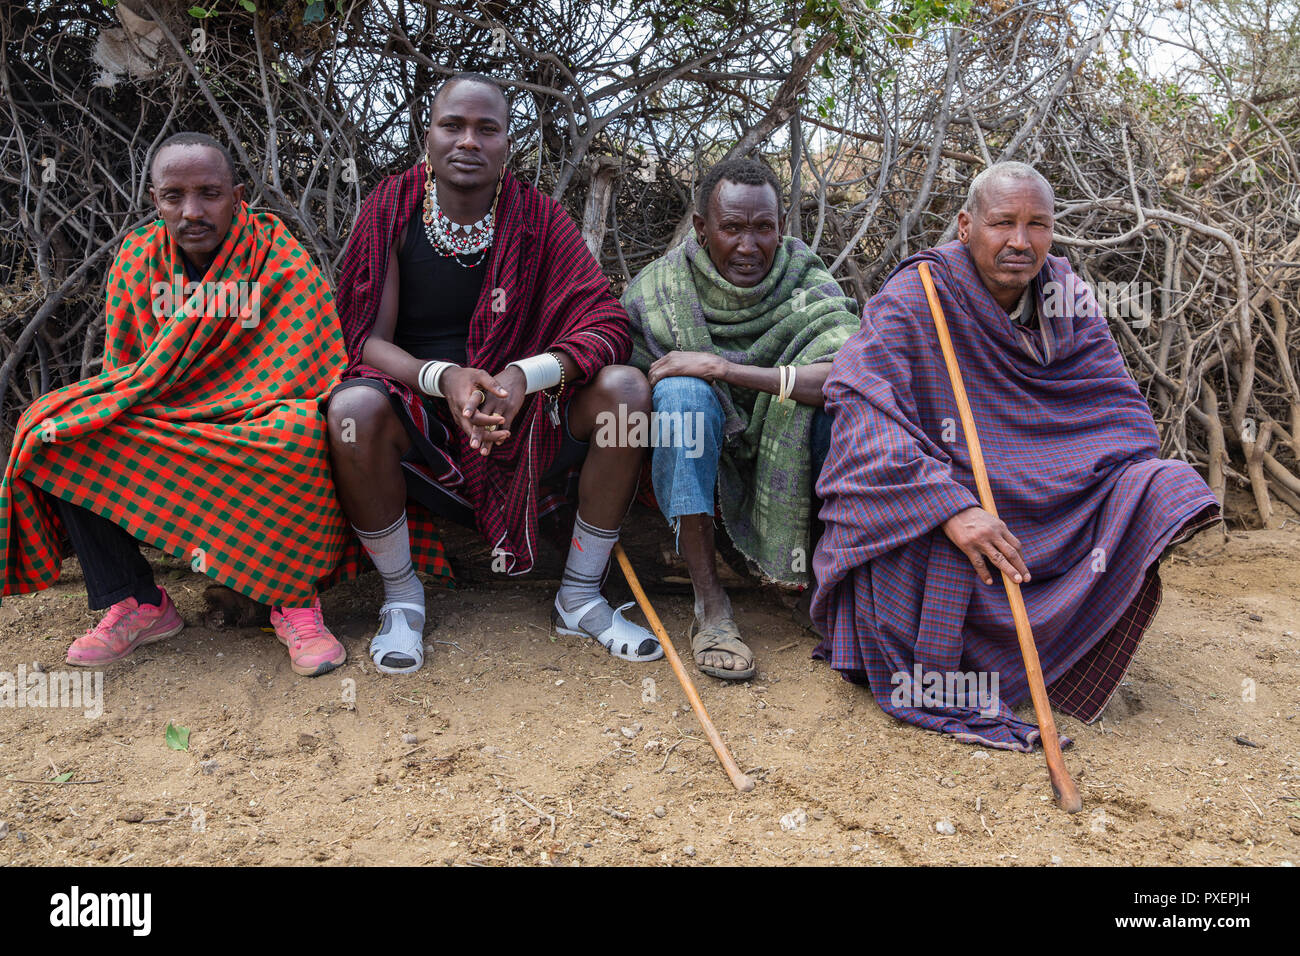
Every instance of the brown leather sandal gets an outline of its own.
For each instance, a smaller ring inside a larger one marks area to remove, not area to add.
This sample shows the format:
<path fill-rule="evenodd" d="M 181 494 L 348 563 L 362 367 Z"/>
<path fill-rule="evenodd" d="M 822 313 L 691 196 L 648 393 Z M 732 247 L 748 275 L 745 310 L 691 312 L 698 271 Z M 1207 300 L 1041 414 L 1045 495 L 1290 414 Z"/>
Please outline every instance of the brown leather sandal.
<path fill-rule="evenodd" d="M 738 627 L 733 619 L 727 618 L 719 622 L 700 629 L 698 620 L 693 620 L 688 635 L 696 664 L 701 672 L 724 680 L 739 681 L 752 678 L 756 672 L 752 652 L 741 639 Z M 702 665 L 701 656 L 711 651 L 717 651 L 729 654 L 748 665 L 746 669 L 728 669 Z"/>

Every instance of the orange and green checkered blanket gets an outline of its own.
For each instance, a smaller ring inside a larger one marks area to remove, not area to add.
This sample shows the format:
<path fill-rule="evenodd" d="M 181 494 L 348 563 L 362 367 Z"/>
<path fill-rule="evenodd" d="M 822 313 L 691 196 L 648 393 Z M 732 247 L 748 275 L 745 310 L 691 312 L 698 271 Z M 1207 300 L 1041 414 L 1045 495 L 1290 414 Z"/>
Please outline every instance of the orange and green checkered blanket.
<path fill-rule="evenodd" d="M 0 491 L 0 581 L 5 595 L 47 588 L 59 577 L 61 528 L 57 514 L 39 489 L 111 519 L 138 539 L 187 561 L 192 568 L 264 604 L 309 602 L 320 580 L 336 569 L 351 533 L 336 498 L 329 465 L 327 429 L 317 403 L 336 381 L 347 361 L 331 289 L 306 252 L 275 216 L 240 206 L 227 237 L 199 287 L 185 288 L 183 263 L 161 220 L 127 237 L 108 276 L 105 356 L 102 373 L 40 397 L 21 416 Z M 446 573 L 440 544 L 434 569 Z"/>

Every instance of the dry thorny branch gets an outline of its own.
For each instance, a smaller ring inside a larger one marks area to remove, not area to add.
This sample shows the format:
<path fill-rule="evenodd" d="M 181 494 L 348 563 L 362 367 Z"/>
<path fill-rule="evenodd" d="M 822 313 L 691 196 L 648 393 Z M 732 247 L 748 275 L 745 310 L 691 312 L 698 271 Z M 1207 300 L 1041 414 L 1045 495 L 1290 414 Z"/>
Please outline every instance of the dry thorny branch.
<path fill-rule="evenodd" d="M 897 26 L 916 3 L 645 0 L 592 4 L 571 0 L 524 4 L 390 0 L 211 2 L 201 20 L 169 0 L 53 0 L 0 11 L 0 217 L 0 439 L 7 444 L 17 415 L 35 396 L 96 371 L 103 337 L 103 278 L 123 234 L 151 217 L 145 166 L 152 146 L 177 129 L 203 129 L 230 143 L 249 184 L 249 201 L 282 217 L 331 278 L 364 193 L 418 157 L 431 89 L 451 71 L 478 69 L 502 77 L 513 93 L 514 169 L 567 205 L 618 288 L 684 232 L 695 176 L 713 159 L 755 153 L 766 156 L 790 186 L 790 229 L 812 244 L 850 293 L 865 302 L 904 255 L 949 237 L 970 177 L 1001 157 L 1032 161 L 1053 181 L 1058 195 L 1057 247 L 1090 282 L 1112 289 L 1112 330 L 1161 427 L 1165 453 L 1198 464 L 1239 523 L 1277 524 L 1277 501 L 1300 512 L 1297 282 L 1300 278 L 1300 98 L 1296 3 L 1207 0 L 1165 19 L 1116 0 L 926 4 L 945 14 L 909 31 Z M 1162 79 L 1141 67 L 1161 58 L 1173 64 Z"/>

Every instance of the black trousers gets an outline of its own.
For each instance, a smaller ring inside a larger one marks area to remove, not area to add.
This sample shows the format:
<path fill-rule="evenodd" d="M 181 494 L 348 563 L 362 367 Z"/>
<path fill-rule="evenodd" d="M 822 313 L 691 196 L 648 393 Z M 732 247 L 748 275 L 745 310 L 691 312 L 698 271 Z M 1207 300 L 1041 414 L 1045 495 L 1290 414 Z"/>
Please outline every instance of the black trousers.
<path fill-rule="evenodd" d="M 80 506 L 55 498 L 55 504 L 82 567 L 90 608 L 96 610 L 107 608 L 155 582 L 152 569 L 141 553 L 136 539 L 115 523 Z"/>

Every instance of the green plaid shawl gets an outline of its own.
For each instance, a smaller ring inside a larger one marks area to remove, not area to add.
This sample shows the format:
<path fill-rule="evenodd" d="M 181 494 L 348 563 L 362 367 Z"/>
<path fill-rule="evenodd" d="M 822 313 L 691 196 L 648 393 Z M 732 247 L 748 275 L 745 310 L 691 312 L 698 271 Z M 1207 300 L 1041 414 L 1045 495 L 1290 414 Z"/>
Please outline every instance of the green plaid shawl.
<path fill-rule="evenodd" d="M 654 360 L 672 350 L 710 352 L 750 366 L 805 365 L 828 361 L 859 327 L 856 302 L 843 292 L 818 257 L 799 239 L 786 236 L 777 250 L 771 270 L 756 287 L 745 289 L 731 284 L 720 275 L 693 235 L 640 272 L 621 299 L 632 321 L 634 338 L 633 364 L 646 371 Z M 725 442 L 719 468 L 718 492 L 725 528 L 739 551 L 756 566 L 764 580 L 793 585 L 808 585 L 810 502 L 814 478 L 810 473 L 810 430 L 814 408 L 791 402 L 781 405 L 774 395 L 717 383 L 713 384 L 725 415 Z"/>

